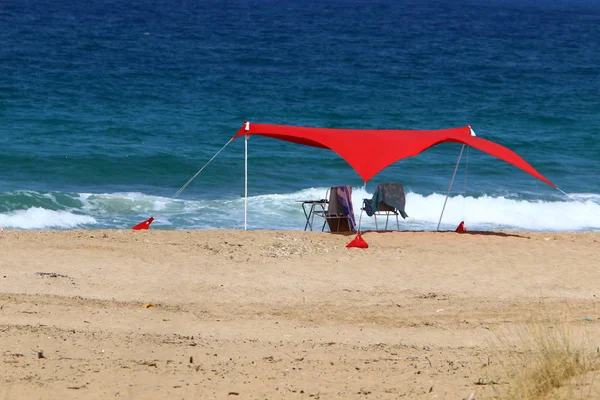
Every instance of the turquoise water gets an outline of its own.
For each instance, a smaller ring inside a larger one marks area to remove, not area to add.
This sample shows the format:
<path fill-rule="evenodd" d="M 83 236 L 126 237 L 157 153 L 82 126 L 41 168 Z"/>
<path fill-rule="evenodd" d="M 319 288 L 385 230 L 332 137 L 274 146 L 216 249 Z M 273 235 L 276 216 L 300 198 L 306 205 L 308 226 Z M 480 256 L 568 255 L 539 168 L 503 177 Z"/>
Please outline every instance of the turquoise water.
<path fill-rule="evenodd" d="M 430 129 L 471 125 L 478 135 L 513 149 L 576 201 L 517 169 L 471 148 L 458 173 L 442 226 L 453 229 L 462 219 L 472 229 L 600 230 L 600 71 L 600 3 L 589 1 L 499 1 L 333 1 L 329 2 L 261 1 L 141 1 L 63 2 L 2 0 L 0 10 L 0 228 L 15 229 L 126 228 L 153 215 L 155 229 L 243 228 L 244 159 L 242 139 L 231 143 L 176 200 L 170 197 L 233 136 L 245 120 L 264 123 L 349 128 Z M 297 199 L 322 198 L 328 186 L 343 184 L 353 185 L 355 209 L 382 182 L 402 182 L 408 190 L 406 229 L 435 229 L 460 146 L 443 144 L 416 157 L 400 161 L 373 178 L 366 187 L 356 173 L 334 153 L 253 136 L 249 142 L 249 228 L 303 229 L 303 214 Z"/>

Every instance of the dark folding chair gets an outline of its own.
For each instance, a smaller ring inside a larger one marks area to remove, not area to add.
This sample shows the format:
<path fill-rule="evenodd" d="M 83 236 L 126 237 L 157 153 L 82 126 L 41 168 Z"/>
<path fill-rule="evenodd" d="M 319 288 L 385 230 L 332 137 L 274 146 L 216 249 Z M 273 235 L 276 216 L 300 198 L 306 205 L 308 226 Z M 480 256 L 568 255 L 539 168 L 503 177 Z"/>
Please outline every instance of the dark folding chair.
<path fill-rule="evenodd" d="M 406 219 L 408 216 L 404 210 L 405 206 L 405 195 L 403 185 L 399 184 L 379 184 L 371 199 L 363 199 L 363 206 L 361 209 L 361 218 L 363 210 L 369 216 L 373 216 L 375 221 L 376 230 L 379 230 L 377 218 L 379 216 L 385 216 L 386 220 L 384 230 L 387 230 L 390 217 L 395 216 L 397 224 L 397 230 L 400 230 L 399 221 L 399 215 Z"/>

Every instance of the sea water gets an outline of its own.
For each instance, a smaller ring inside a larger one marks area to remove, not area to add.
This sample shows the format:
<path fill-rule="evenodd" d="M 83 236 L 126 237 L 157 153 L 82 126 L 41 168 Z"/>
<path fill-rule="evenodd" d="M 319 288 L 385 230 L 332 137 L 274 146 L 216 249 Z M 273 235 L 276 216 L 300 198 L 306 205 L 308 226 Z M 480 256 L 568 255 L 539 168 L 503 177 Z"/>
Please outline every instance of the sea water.
<path fill-rule="evenodd" d="M 600 231 L 600 3 L 591 0 L 391 1 L 342 0 L 322 1 L 262 0 L 214 1 L 99 1 L 1 0 L 0 9 L 0 228 L 11 229 L 127 228 L 154 215 L 153 229 L 201 229 L 244 228 L 244 144 L 241 138 L 230 143 L 176 199 L 172 196 L 229 141 L 245 120 L 258 123 L 345 128 L 396 129 L 433 129 L 471 125 L 478 136 L 509 147 L 571 196 L 567 196 L 513 166 L 471 148 L 463 154 L 440 228 L 452 229 L 464 219 L 468 229 Z M 435 230 L 461 146 L 445 143 L 389 167 L 365 184 L 349 165 L 333 152 L 260 137 L 249 138 L 248 228 L 255 229 L 303 229 L 305 220 L 299 200 L 324 198 L 328 186 L 351 184 L 357 217 L 363 199 L 371 196 L 378 183 L 399 182 L 406 188 L 408 219 L 401 221 L 402 229 Z M 365 228 L 374 226 L 372 219 L 362 217 Z"/>

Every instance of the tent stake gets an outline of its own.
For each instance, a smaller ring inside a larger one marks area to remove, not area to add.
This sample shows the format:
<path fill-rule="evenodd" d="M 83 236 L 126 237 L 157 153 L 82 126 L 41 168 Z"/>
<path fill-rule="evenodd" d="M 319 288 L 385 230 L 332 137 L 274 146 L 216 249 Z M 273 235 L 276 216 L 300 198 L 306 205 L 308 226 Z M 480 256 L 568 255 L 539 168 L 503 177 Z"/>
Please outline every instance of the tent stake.
<path fill-rule="evenodd" d="M 244 230 L 247 230 L 247 213 L 248 191 L 248 135 L 245 135 L 245 185 L 244 206 Z"/>
<path fill-rule="evenodd" d="M 459 155 L 449 186 L 447 194 L 440 217 L 437 228 L 436 230 L 439 231 L 439 229 L 445 209 L 449 195 L 451 191 L 452 187 L 457 171 L 459 164 L 461 160 L 465 145 L 463 144 L 460 151 Z"/>

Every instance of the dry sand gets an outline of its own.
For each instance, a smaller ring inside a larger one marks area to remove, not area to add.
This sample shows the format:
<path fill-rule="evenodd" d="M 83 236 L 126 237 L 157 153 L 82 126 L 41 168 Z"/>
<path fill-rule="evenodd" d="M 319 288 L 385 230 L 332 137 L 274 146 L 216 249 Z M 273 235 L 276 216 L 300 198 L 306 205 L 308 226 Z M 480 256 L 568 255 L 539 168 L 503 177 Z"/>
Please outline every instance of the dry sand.
<path fill-rule="evenodd" d="M 245 231 L 109 231 L 1 231 L 0 241 L 0 399 L 198 399 L 464 399 L 474 393 L 477 400 L 492 394 L 509 379 L 496 369 L 503 349 L 495 347 L 498 338 L 527 323 L 532 314 L 559 315 L 569 324 L 598 334 L 600 321 L 596 306 L 600 293 L 600 233 L 532 233 L 524 232 L 481 234 L 432 233 L 420 232 L 366 233 L 364 237 L 371 247 L 365 250 L 344 248 L 352 237 L 313 232 Z"/>

